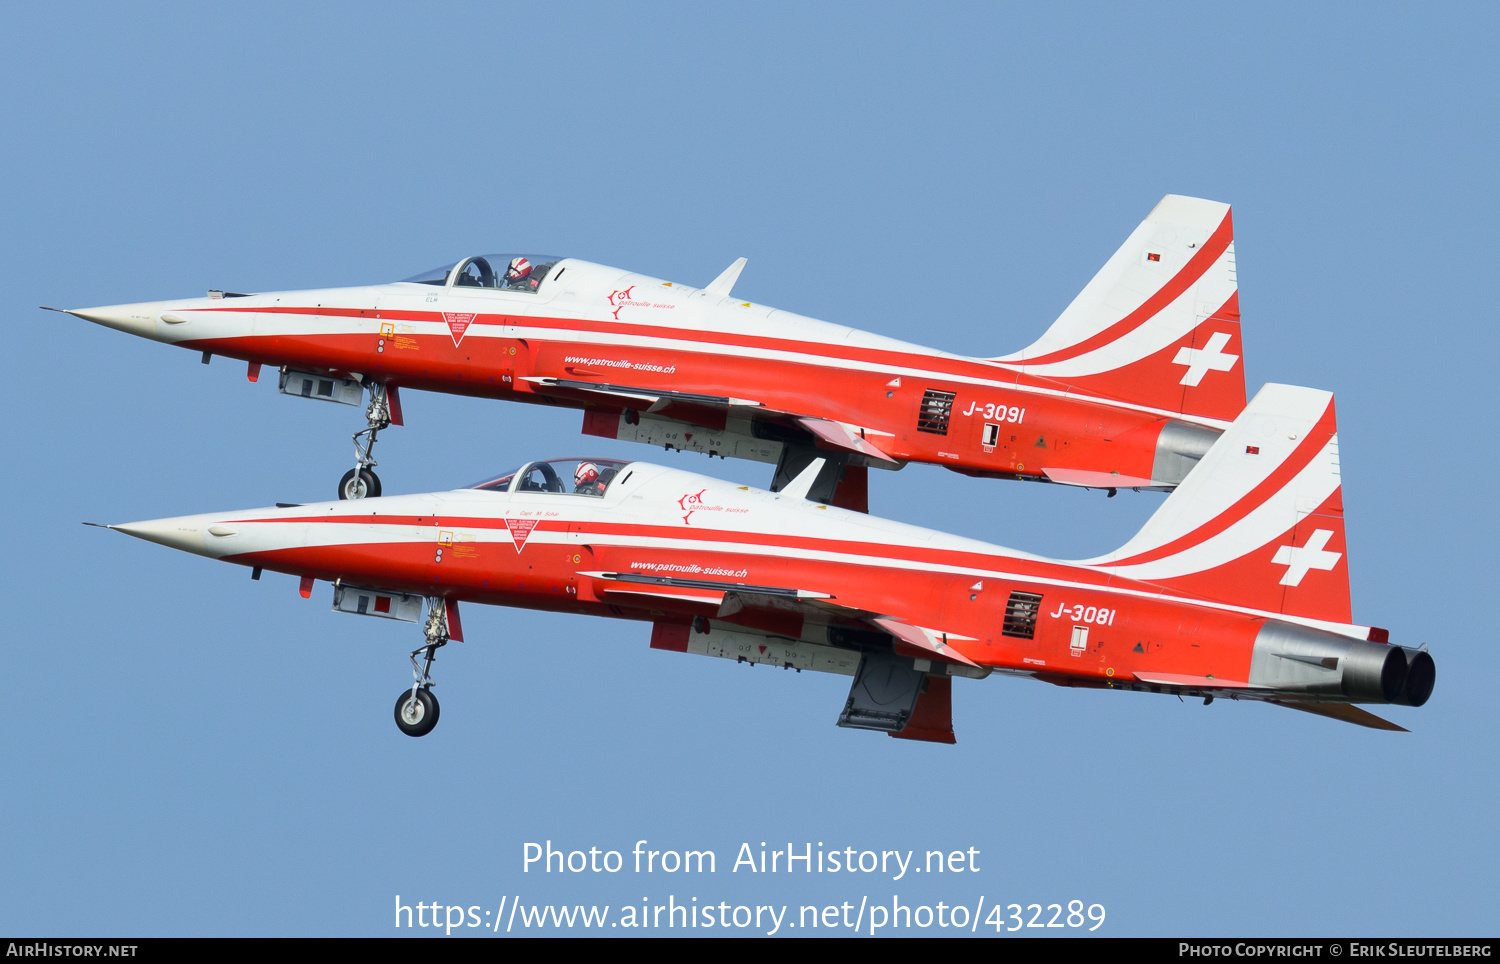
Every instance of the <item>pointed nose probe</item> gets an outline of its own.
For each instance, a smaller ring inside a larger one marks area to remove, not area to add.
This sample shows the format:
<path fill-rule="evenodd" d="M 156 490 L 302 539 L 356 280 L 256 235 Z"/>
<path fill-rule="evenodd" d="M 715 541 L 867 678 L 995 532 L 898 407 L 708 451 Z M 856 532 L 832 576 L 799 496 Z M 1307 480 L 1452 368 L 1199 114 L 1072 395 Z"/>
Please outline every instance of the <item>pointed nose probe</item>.
<path fill-rule="evenodd" d="M 133 304 L 76 309 L 44 308 L 69 314 L 102 326 L 142 337 L 153 338 L 156 334 L 156 323 L 159 316 L 165 321 L 167 316 L 159 314 L 152 303 Z"/>
<path fill-rule="evenodd" d="M 204 516 L 184 516 L 111 525 L 105 527 L 140 539 L 187 552 L 206 555 L 205 532 L 209 527 L 224 528 L 220 526 L 213 526 L 212 518 Z"/>

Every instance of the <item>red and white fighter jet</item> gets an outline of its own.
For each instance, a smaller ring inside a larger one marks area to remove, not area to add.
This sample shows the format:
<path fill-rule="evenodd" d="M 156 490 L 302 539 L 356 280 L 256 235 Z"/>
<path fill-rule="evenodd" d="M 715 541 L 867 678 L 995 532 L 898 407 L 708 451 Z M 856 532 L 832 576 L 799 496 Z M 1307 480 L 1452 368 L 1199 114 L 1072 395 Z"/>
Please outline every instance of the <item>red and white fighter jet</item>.
<path fill-rule="evenodd" d="M 584 433 L 777 464 L 770 489 L 778 490 L 819 457 L 825 465 L 809 494 L 817 500 L 866 511 L 869 467 L 898 468 L 911 461 L 938 464 L 966 474 L 1101 487 L 1170 488 L 1178 484 L 1245 404 L 1231 211 L 1227 204 L 1168 195 L 1040 338 L 1024 350 L 988 359 L 950 354 L 732 298 L 743 258 L 702 290 L 575 259 L 512 255 L 474 256 L 403 282 L 375 286 L 243 295 L 216 291 L 203 298 L 71 310 L 81 319 L 194 351 L 246 360 L 252 382 L 265 364 L 279 366 L 282 393 L 361 406 L 368 391 L 367 428 L 355 435 L 356 463 L 339 483 L 340 499 L 381 494 L 371 451 L 379 430 L 401 422 L 400 387 L 582 408 Z"/>
<path fill-rule="evenodd" d="M 1058 561 L 809 501 L 821 467 L 816 460 L 776 494 L 652 464 L 573 459 L 537 462 L 473 487 L 447 492 L 189 516 L 112 526 L 132 536 L 234 563 L 299 576 L 304 597 L 318 579 L 334 582 L 336 610 L 423 623 L 426 641 L 411 654 L 415 682 L 396 701 L 396 723 L 409 735 L 428 733 L 439 716 L 430 673 L 436 648 L 461 637 L 459 602 L 486 603 L 651 621 L 651 647 L 854 677 L 839 723 L 911 739 L 952 743 L 951 680 L 1007 673 L 1064 685 L 1267 701 L 1376 728 L 1402 729 L 1354 705 L 1364 703 L 1424 704 L 1434 687 L 1434 663 L 1427 651 L 1389 644 L 1387 631 L 1352 623 L 1334 403 L 1327 392 L 1268 384 L 1133 539 L 1114 553 L 1082 561 Z"/>

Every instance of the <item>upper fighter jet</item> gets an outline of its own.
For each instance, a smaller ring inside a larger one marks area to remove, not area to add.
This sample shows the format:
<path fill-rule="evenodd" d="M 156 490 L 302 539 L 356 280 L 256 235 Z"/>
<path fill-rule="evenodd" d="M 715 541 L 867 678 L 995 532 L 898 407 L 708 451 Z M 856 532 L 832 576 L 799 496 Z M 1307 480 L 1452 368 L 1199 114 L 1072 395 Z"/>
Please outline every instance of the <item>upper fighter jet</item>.
<path fill-rule="evenodd" d="M 415 681 L 395 701 L 397 726 L 414 737 L 431 731 L 439 712 L 430 671 L 437 648 L 462 636 L 458 605 L 475 602 L 651 621 L 651 647 L 854 677 L 838 724 L 951 744 L 951 679 L 984 677 L 995 671 L 1071 686 L 1273 702 L 1371 727 L 1400 730 L 1355 703 L 1424 704 L 1434 687 L 1434 663 L 1427 651 L 1389 644 L 1387 631 L 1352 623 L 1334 403 L 1328 392 L 1268 384 L 1131 541 L 1113 553 L 1079 562 L 1050 559 L 807 501 L 822 464 L 817 459 L 777 494 L 649 464 L 580 459 L 542 461 L 453 492 L 186 516 L 113 526 L 135 537 L 232 563 L 299 576 L 304 597 L 319 579 L 335 583 L 334 607 L 343 612 L 424 623 L 424 644 L 411 653 Z"/>
<path fill-rule="evenodd" d="M 1168 195 L 1040 338 L 1020 351 L 988 359 L 950 354 L 733 298 L 742 258 L 702 290 L 576 259 L 513 254 L 473 256 L 395 284 L 246 295 L 215 291 L 202 298 L 70 310 L 81 319 L 202 353 L 247 360 L 252 382 L 265 364 L 280 367 L 279 388 L 289 395 L 366 406 L 367 427 L 354 435 L 357 462 L 338 483 L 339 499 L 381 494 L 372 451 L 380 429 L 401 422 L 400 387 L 580 408 L 585 433 L 776 464 L 770 488 L 776 492 L 819 457 L 825 464 L 809 495 L 816 501 L 867 511 L 868 467 L 897 468 L 911 461 L 939 464 L 965 474 L 1107 488 L 1173 488 L 1245 406 L 1245 392 L 1231 212 L 1223 203 Z M 932 285 L 973 283 L 936 270 Z"/>

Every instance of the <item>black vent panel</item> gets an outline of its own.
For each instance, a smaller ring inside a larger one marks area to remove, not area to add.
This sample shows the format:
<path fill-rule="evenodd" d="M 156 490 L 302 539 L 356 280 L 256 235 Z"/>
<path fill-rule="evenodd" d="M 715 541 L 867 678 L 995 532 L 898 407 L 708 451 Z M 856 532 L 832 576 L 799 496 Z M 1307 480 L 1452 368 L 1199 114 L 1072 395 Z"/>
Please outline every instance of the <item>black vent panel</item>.
<path fill-rule="evenodd" d="M 928 389 L 924 393 L 917 421 L 917 429 L 921 432 L 947 436 L 953 405 L 956 397 L 954 393 L 945 392 Z"/>
<path fill-rule="evenodd" d="M 1042 595 L 1017 591 L 1011 593 L 1007 602 L 1002 631 L 1002 635 L 1026 639 L 1033 639 L 1037 620 L 1041 605 Z"/>

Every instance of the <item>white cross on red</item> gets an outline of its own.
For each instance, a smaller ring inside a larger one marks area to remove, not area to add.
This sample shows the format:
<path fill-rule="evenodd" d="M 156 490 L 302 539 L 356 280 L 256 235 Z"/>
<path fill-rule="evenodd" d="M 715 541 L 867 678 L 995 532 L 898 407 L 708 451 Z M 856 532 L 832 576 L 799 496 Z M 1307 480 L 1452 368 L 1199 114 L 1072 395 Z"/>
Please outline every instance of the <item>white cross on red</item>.
<path fill-rule="evenodd" d="M 1173 360 L 1174 364 L 1187 366 L 1187 370 L 1178 384 L 1188 386 L 1198 386 L 1206 373 L 1210 370 L 1228 372 L 1232 369 L 1240 356 L 1221 351 L 1230 340 L 1230 334 L 1223 332 L 1217 332 L 1212 335 L 1204 348 L 1200 349 L 1186 347 L 1180 348 Z"/>
<path fill-rule="evenodd" d="M 1324 549 L 1334 533 L 1330 529 L 1317 529 L 1311 534 L 1303 547 L 1288 545 L 1281 546 L 1271 561 L 1275 564 L 1289 566 L 1280 581 L 1281 585 L 1297 587 L 1311 569 L 1326 571 L 1332 570 L 1343 554 Z"/>

